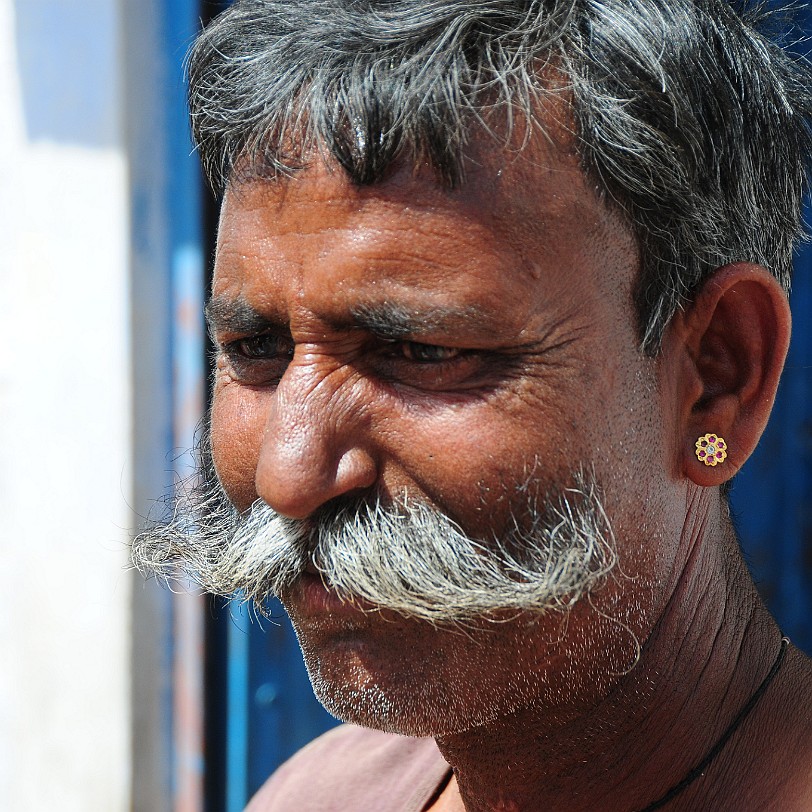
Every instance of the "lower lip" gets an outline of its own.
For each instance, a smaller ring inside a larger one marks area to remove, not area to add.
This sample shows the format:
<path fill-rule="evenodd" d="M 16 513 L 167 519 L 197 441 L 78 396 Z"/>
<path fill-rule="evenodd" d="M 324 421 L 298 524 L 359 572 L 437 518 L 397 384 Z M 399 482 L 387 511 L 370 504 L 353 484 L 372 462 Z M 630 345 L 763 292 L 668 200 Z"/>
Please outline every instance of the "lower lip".
<path fill-rule="evenodd" d="M 336 591 L 324 584 L 320 576 L 305 572 L 298 580 L 289 593 L 290 597 L 295 602 L 297 611 L 304 614 L 311 615 L 328 614 L 357 615 L 365 609 L 373 608 L 371 605 L 357 599 L 353 601 L 343 600 Z"/>

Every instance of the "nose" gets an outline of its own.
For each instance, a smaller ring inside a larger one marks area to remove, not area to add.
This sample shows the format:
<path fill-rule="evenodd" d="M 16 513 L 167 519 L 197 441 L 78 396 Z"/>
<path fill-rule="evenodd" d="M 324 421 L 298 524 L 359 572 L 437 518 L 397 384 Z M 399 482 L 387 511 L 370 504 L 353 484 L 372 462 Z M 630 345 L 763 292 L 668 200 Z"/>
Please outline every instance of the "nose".
<path fill-rule="evenodd" d="M 304 519 L 333 498 L 373 487 L 378 477 L 377 465 L 370 449 L 367 410 L 362 398 L 363 383 L 353 371 L 344 367 L 329 370 L 320 369 L 316 363 L 294 359 L 281 379 L 271 400 L 257 466 L 255 483 L 257 495 L 276 511 L 289 518 Z"/>

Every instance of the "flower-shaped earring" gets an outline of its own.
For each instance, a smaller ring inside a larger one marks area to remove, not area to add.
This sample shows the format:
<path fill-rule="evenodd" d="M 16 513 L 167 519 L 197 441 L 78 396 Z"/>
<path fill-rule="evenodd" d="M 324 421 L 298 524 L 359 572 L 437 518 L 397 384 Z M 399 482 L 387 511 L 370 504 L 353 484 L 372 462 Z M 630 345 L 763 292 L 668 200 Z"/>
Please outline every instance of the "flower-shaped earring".
<path fill-rule="evenodd" d="M 724 462 L 727 456 L 727 446 L 724 439 L 714 434 L 705 434 L 696 441 L 696 452 L 697 458 L 707 466 L 715 466 Z"/>

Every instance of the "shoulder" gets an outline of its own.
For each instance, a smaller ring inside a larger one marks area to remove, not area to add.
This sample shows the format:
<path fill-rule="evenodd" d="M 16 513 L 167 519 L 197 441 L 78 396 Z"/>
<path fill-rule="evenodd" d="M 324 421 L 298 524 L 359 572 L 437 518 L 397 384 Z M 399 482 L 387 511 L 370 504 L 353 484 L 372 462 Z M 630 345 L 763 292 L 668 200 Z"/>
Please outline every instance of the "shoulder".
<path fill-rule="evenodd" d="M 433 740 L 409 738 L 349 725 L 342 725 L 317 738 L 280 767 L 259 791 L 249 805 L 246 812 L 342 812 L 346 810 L 375 809 L 384 812 L 405 812 L 422 808 L 446 777 L 450 769 L 441 756 Z"/>

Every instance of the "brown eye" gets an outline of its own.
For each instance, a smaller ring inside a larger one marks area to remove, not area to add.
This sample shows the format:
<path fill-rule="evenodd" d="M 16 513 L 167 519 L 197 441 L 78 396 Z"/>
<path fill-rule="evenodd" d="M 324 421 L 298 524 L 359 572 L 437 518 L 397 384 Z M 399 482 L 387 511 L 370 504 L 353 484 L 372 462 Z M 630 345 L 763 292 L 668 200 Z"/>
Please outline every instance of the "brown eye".
<path fill-rule="evenodd" d="M 282 336 L 270 334 L 264 334 L 239 340 L 232 343 L 231 347 L 246 359 L 257 360 L 290 360 L 293 355 L 293 344 L 291 340 Z"/>
<path fill-rule="evenodd" d="M 294 354 L 294 343 L 289 336 L 267 333 L 234 340 L 224 344 L 221 349 L 222 355 L 227 361 L 229 374 L 235 379 L 250 385 L 275 385 L 281 379 Z"/>
<path fill-rule="evenodd" d="M 403 342 L 401 346 L 402 353 L 405 358 L 410 361 L 427 364 L 436 363 L 452 360 L 460 356 L 461 352 L 458 348 L 453 348 L 436 345 L 418 343 L 414 342 Z"/>

